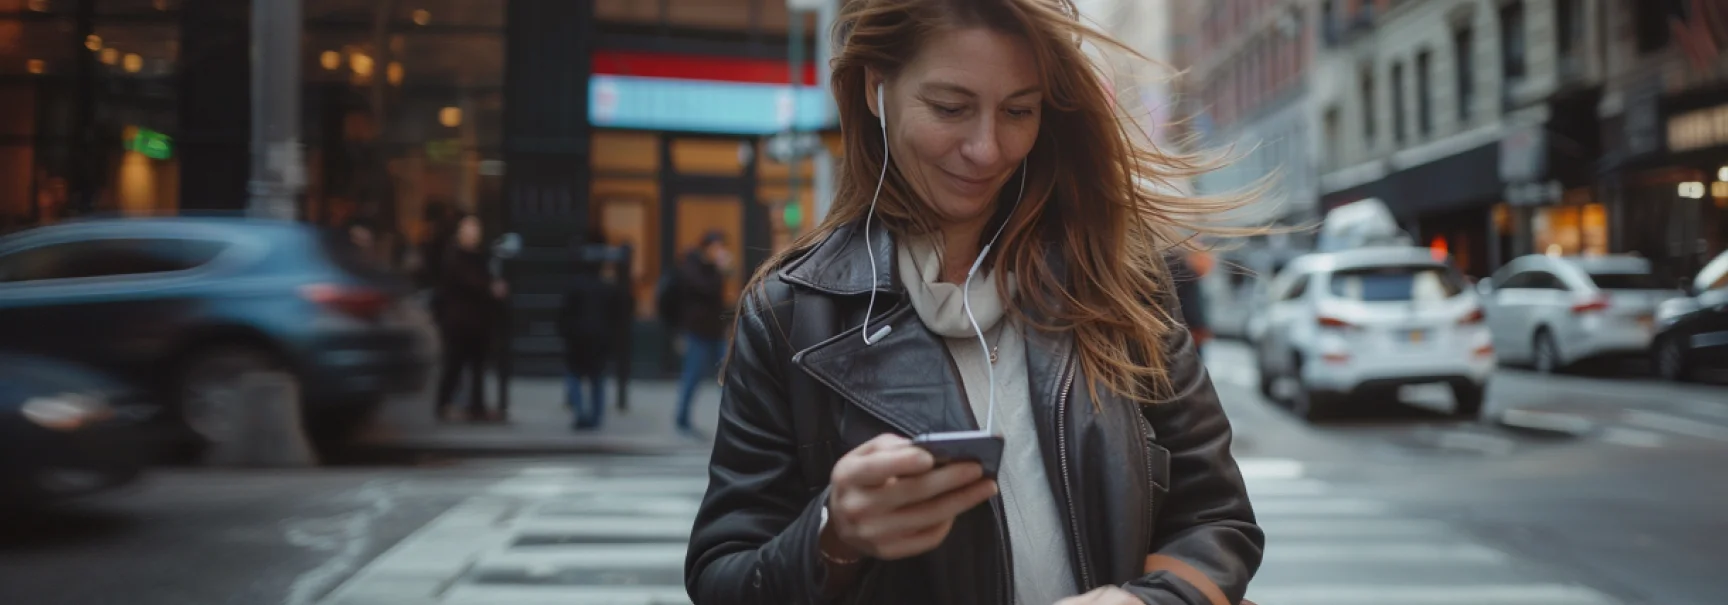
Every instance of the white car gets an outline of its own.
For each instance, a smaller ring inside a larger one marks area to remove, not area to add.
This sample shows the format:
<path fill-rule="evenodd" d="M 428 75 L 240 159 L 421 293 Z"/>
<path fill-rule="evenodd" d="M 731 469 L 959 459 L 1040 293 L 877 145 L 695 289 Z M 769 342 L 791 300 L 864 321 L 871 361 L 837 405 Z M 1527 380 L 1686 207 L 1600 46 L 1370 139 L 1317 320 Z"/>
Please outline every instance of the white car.
<path fill-rule="evenodd" d="M 1347 405 L 1368 395 L 1378 395 L 1385 401 L 1396 401 L 1407 387 L 1450 392 L 1459 416 L 1475 417 L 1480 413 L 1488 380 L 1497 363 L 1478 297 L 1456 270 L 1436 258 L 1430 248 L 1382 247 L 1306 255 L 1293 261 L 1270 283 L 1265 316 L 1255 323 L 1255 343 L 1263 393 L 1273 400 L 1288 400 L 1297 414 L 1311 420 L 1336 415 Z M 1280 386 L 1294 381 L 1294 393 L 1286 396 Z"/>
<path fill-rule="evenodd" d="M 1655 331 L 1655 314 L 1660 303 L 1684 295 L 1674 286 L 1663 286 L 1646 259 L 1624 256 L 1578 258 L 1531 255 L 1516 259 L 1478 286 L 1482 291 L 1495 346 L 1504 362 L 1532 365 L 1538 372 L 1553 372 L 1590 358 L 1647 353 Z"/>

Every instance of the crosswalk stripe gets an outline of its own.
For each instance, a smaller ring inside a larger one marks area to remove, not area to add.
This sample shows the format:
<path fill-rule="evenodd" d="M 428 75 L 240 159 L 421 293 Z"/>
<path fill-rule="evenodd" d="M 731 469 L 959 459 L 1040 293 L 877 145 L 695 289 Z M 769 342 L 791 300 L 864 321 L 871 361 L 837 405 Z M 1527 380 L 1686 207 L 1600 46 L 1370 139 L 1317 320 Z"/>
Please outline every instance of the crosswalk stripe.
<path fill-rule="evenodd" d="M 1265 560 L 1279 563 L 1328 564 L 1359 562 L 1381 564 L 1415 562 L 1427 564 L 1471 563 L 1499 563 L 1507 561 L 1510 557 L 1501 551 L 1470 543 L 1439 544 L 1410 542 L 1384 543 L 1347 542 L 1331 539 L 1318 540 L 1288 540 L 1267 545 Z"/>
<path fill-rule="evenodd" d="M 1275 536 L 1277 540 L 1311 537 L 1322 537 L 1340 539 L 1383 538 L 1390 539 L 1433 538 L 1452 534 L 1446 525 L 1436 521 L 1396 518 L 1308 518 L 1292 522 L 1260 523 L 1269 536 Z"/>
<path fill-rule="evenodd" d="M 1247 597 L 1258 602 L 1279 605 L 1383 605 L 1393 603 L 1401 605 L 1454 605 L 1467 603 L 1471 605 L 1614 605 L 1614 601 L 1593 590 L 1576 586 L 1556 584 L 1495 585 L 1382 585 L 1353 583 L 1347 584 L 1251 588 Z"/>

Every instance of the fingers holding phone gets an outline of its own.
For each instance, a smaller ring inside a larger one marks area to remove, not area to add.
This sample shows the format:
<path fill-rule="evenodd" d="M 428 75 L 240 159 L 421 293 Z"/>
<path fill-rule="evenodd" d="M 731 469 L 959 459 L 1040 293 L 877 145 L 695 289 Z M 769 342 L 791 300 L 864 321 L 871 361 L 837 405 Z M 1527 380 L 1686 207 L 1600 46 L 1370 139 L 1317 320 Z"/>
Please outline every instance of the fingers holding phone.
<path fill-rule="evenodd" d="M 956 516 L 988 500 L 998 492 L 994 481 L 985 478 L 981 465 L 969 462 L 938 466 L 931 453 L 896 435 L 881 435 L 841 457 L 833 470 L 829 500 L 829 521 L 824 530 L 823 544 L 828 554 L 846 559 L 861 555 L 884 560 L 905 558 L 933 550 L 944 541 Z"/>

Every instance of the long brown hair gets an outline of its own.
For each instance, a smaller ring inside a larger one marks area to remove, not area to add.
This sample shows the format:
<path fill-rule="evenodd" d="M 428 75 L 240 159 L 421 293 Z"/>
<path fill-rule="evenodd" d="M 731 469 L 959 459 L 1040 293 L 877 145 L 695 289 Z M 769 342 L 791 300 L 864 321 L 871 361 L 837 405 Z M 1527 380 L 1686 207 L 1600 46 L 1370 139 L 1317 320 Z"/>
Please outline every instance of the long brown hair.
<path fill-rule="evenodd" d="M 1173 183 L 1199 175 L 1219 164 L 1209 157 L 1162 151 L 1147 143 L 1136 122 L 1119 114 L 1100 66 L 1083 51 L 1083 42 L 1149 61 L 1125 45 L 1082 23 L 1073 0 L 848 0 L 835 26 L 836 53 L 831 80 L 845 149 L 836 194 L 824 222 L 758 269 L 751 283 L 766 279 L 787 261 L 847 224 L 864 219 L 884 160 L 882 131 L 866 100 L 867 69 L 892 77 L 915 57 L 929 36 L 958 28 L 983 27 L 1022 37 L 1032 48 L 1045 95 L 1038 140 L 1028 156 L 1026 197 L 1008 221 L 991 265 L 994 274 L 1012 270 L 1028 308 L 1014 307 L 1017 319 L 1042 318 L 1040 329 L 1072 332 L 1089 390 L 1100 386 L 1141 403 L 1156 403 L 1171 396 L 1163 344 L 1179 326 L 1163 303 L 1172 285 L 1161 256 L 1173 247 L 1192 245 L 1194 234 L 1229 232 L 1216 224 L 1219 216 L 1251 199 L 1244 195 L 1208 197 L 1179 194 Z M 896 171 L 889 171 L 876 207 L 875 221 L 899 236 L 933 231 L 935 215 Z M 1017 187 L 1005 187 L 999 198 L 1010 202 Z"/>

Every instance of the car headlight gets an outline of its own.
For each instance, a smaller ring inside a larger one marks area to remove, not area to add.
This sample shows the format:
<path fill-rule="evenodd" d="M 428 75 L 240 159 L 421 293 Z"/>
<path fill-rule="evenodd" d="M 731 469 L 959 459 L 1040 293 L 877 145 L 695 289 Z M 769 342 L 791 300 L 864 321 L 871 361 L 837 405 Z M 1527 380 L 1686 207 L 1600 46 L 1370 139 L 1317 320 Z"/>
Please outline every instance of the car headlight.
<path fill-rule="evenodd" d="M 76 430 L 88 424 L 111 418 L 115 412 L 104 398 L 80 393 L 62 393 L 57 395 L 33 398 L 25 402 L 21 408 L 21 413 L 28 421 L 48 429 L 59 431 L 69 431 Z"/>

